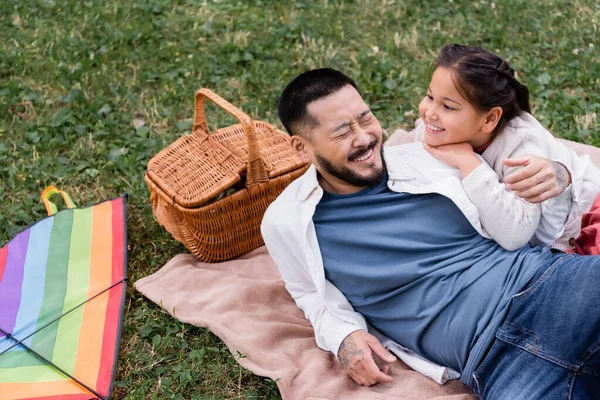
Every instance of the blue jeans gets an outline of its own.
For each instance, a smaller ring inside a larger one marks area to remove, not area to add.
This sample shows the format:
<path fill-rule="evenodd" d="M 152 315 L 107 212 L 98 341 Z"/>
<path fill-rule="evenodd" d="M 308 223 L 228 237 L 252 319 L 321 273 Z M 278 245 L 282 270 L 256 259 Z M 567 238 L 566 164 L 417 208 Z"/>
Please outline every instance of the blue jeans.
<path fill-rule="evenodd" d="M 483 400 L 533 400 L 600 399 L 600 256 L 557 255 L 550 268 L 543 268 L 524 291 L 513 296 L 507 317 L 497 332 L 493 345 L 474 374 L 474 392 Z"/>

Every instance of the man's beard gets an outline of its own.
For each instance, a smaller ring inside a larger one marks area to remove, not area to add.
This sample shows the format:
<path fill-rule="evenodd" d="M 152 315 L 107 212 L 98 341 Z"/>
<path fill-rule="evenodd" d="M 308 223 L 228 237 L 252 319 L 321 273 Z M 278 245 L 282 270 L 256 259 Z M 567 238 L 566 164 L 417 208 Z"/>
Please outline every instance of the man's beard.
<path fill-rule="evenodd" d="M 315 153 L 315 156 L 321 166 L 325 171 L 339 179 L 357 187 L 373 187 L 379 185 L 384 179 L 386 170 L 386 166 L 383 154 L 383 145 L 380 152 L 382 165 L 380 169 L 375 169 L 370 175 L 366 176 L 361 175 L 346 166 L 339 166 L 332 163 L 318 153 Z M 357 158 L 376 146 L 377 141 L 373 141 L 365 150 L 353 154 L 349 159 Z"/>

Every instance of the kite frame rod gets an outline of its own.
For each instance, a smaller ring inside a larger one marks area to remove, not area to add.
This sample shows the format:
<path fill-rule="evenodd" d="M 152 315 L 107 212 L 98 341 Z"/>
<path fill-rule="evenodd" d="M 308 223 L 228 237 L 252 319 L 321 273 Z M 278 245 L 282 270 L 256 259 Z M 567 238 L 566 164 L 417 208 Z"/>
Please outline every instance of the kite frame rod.
<path fill-rule="evenodd" d="M 94 390 L 88 386 L 47 359 L 32 349 L 20 342 L 15 345 L 19 345 L 50 366 L 54 368 L 75 382 L 95 396 L 99 399 L 103 400 L 107 400 L 107 398 L 101 395 Z M 7 332 L 0 328 L 0 332 L 2 332 L 8 338 L 16 341 L 17 339 Z M 14 346 L 10 347 L 13 348 Z"/>
<path fill-rule="evenodd" d="M 17 342 L 0 353 L 1 356 L 17 346 L 21 346 L 47 364 L 71 379 L 94 395 L 99 399 L 106 400 L 106 397 L 102 396 L 98 393 L 79 380 L 62 369 L 55 364 L 24 344 L 22 343 L 26 340 L 62 318 L 63 317 L 90 301 L 120 284 L 128 281 L 128 277 L 126 277 L 84 301 L 56 318 L 42 327 L 20 340 L 16 338 L 9 333 L 0 328 L 0 332 L 10 339 Z"/>

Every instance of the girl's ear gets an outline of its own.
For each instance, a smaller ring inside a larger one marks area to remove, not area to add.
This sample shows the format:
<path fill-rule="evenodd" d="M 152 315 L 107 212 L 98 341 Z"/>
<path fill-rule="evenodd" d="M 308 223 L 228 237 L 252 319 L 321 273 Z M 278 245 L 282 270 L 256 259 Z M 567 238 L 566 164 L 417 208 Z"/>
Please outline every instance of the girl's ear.
<path fill-rule="evenodd" d="M 503 112 L 501 107 L 498 106 L 493 108 L 489 111 L 485 117 L 483 126 L 481 128 L 484 133 L 488 134 L 492 133 L 498 124 L 502 116 Z"/>
<path fill-rule="evenodd" d="M 306 140 L 304 137 L 297 135 L 292 135 L 291 138 L 291 144 L 292 148 L 302 161 L 307 162 L 311 161 L 309 156 L 308 151 Z"/>

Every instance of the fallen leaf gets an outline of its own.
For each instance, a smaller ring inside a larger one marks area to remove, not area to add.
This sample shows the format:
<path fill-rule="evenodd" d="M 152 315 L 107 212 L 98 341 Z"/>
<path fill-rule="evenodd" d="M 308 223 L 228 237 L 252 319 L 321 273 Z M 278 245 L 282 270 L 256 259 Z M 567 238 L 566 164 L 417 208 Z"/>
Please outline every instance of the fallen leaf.
<path fill-rule="evenodd" d="M 137 129 L 145 125 L 146 123 L 146 121 L 142 119 L 138 118 L 135 118 L 133 121 L 133 125 L 135 129 Z"/>

